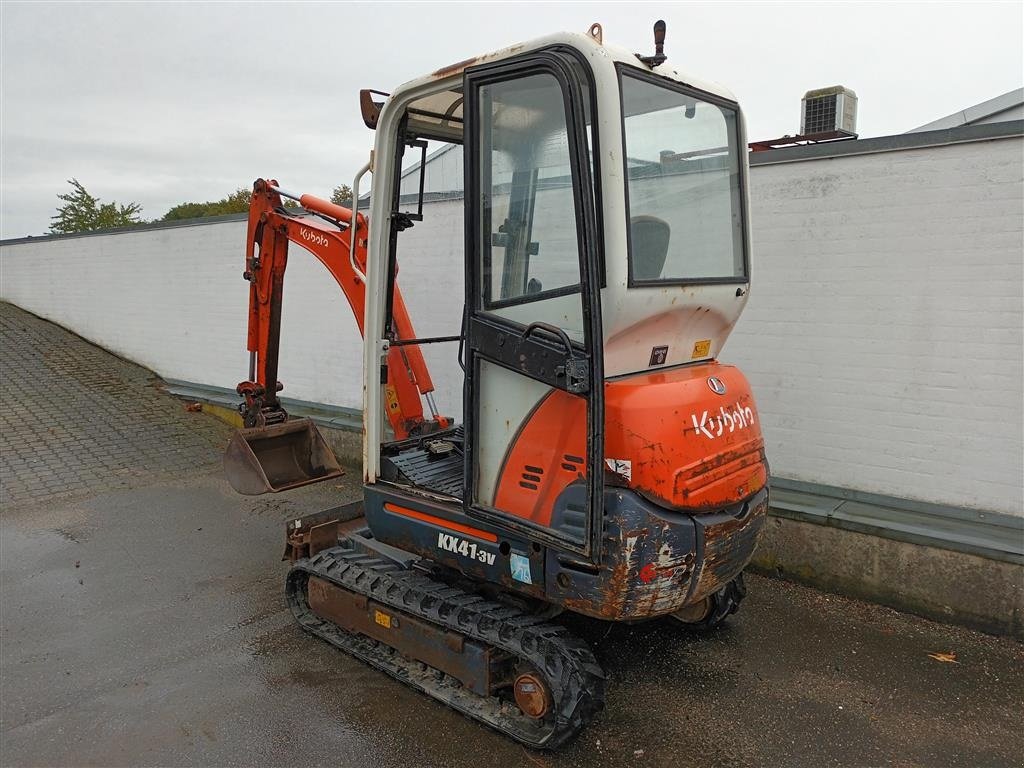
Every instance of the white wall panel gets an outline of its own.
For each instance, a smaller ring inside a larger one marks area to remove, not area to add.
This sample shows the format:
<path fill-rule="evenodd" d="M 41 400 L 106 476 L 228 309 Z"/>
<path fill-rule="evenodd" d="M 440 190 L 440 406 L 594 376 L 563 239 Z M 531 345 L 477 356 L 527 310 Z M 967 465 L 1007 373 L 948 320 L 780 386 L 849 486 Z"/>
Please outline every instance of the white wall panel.
<path fill-rule="evenodd" d="M 785 477 L 922 500 L 1022 514 L 1022 294 L 1024 239 L 1022 232 L 1022 142 L 1021 138 L 752 167 L 753 271 L 750 302 L 720 357 L 746 371 L 757 398 L 773 472 Z"/>
<path fill-rule="evenodd" d="M 806 481 L 1022 515 L 1022 385 L 1024 142 L 1016 138 L 752 167 L 753 278 L 750 302 L 721 357 L 740 366 L 753 382 L 774 474 Z M 0 296 L 170 378 L 233 388 L 246 374 L 246 284 L 242 279 L 245 222 L 222 222 L 115 234 L 9 243 L 0 248 Z M 361 406 L 360 338 L 348 304 L 320 264 L 295 247 L 286 278 L 280 377 L 287 396 L 356 408 Z M 426 220 L 400 236 L 399 279 L 419 335 L 458 333 L 463 300 L 461 200 L 427 204 Z M 443 411 L 460 415 L 462 375 L 452 343 L 426 353 Z"/>

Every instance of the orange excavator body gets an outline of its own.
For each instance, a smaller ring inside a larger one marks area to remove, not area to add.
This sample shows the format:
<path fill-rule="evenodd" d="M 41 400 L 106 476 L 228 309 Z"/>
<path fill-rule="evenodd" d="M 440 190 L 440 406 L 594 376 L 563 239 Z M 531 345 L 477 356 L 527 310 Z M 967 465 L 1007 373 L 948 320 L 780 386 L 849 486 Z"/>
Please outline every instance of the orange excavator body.
<path fill-rule="evenodd" d="M 764 487 L 768 481 L 764 445 L 749 384 L 737 368 L 712 362 L 695 366 L 641 374 L 605 383 L 605 485 L 631 489 L 665 509 L 697 512 L 735 505 Z M 502 469 L 497 494 L 497 506 L 535 524 L 549 526 L 556 499 L 568 483 L 586 477 L 586 410 L 584 401 L 555 389 L 535 410 L 515 440 Z M 721 382 L 728 395 L 724 398 L 709 387 L 708 378 Z"/>

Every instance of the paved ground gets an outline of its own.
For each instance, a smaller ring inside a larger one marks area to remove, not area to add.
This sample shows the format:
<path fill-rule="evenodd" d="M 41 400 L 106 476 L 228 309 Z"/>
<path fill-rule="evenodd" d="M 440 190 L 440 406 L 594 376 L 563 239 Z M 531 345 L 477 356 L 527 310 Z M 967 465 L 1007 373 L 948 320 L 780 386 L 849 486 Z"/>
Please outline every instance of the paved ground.
<path fill-rule="evenodd" d="M 609 677 L 608 707 L 578 741 L 557 756 L 530 753 L 298 631 L 281 602 L 283 520 L 353 497 L 359 492 L 352 478 L 279 497 L 252 499 L 233 495 L 219 475 L 219 449 L 228 434 L 223 426 L 158 394 L 149 375 L 8 306 L 0 305 L 2 394 L 0 547 L 0 761 L 3 766 L 100 765 L 550 766 L 1016 766 L 1024 762 L 1024 654 L 1020 645 L 779 582 L 751 577 L 749 598 L 730 628 L 704 639 L 665 623 L 626 627 L 576 619 L 572 627 L 592 644 Z M 936 662 L 930 652 L 954 652 L 956 663 Z"/>
<path fill-rule="evenodd" d="M 151 481 L 154 475 L 172 476 L 189 472 L 197 463 L 208 464 L 218 460 L 225 432 L 214 420 L 182 418 L 180 403 L 160 393 L 153 373 L 98 350 L 84 340 L 6 304 L 0 304 L 0 445 L 0 503 L 50 499 L 67 494 L 137 486 Z"/>

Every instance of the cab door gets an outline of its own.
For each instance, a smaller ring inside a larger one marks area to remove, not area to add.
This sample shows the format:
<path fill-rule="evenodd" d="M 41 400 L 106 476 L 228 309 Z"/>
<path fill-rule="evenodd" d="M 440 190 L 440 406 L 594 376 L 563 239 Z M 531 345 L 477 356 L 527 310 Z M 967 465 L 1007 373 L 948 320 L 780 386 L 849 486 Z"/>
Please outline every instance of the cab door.
<path fill-rule="evenodd" d="M 601 520 L 603 387 L 594 194 L 589 141 L 590 96 L 579 63 L 567 54 L 554 51 L 467 70 L 465 87 L 467 315 L 465 418 L 466 430 L 465 512 L 541 542 L 596 560 Z"/>

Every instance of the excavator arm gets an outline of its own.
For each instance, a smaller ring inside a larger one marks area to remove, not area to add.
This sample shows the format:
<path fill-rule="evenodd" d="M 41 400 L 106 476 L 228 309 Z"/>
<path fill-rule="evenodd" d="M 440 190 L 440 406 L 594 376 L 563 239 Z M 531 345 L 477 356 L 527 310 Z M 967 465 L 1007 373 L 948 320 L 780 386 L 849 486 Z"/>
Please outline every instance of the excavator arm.
<path fill-rule="evenodd" d="M 288 417 L 277 396 L 283 385 L 278 379 L 282 298 L 289 242 L 294 242 L 309 251 L 328 269 L 347 299 L 363 337 L 366 294 L 365 274 L 368 221 L 362 214 L 311 195 L 296 196 L 281 190 L 276 181 L 256 180 L 249 211 L 244 278 L 250 283 L 247 349 L 250 353 L 249 380 L 240 383 L 236 391 L 245 398 L 240 408 L 246 428 L 262 428 L 285 422 Z M 391 345 L 383 372 L 387 417 L 397 439 L 432 432 L 449 426 L 448 420 L 436 412 L 431 394 L 435 388 L 418 345 Z M 413 340 L 416 336 L 402 295 L 396 283 L 393 287 L 391 340 Z M 296 199 L 304 210 L 290 210 L 283 205 L 282 195 Z M 423 397 L 429 402 L 431 419 L 424 418 Z"/>

